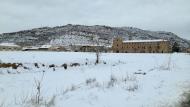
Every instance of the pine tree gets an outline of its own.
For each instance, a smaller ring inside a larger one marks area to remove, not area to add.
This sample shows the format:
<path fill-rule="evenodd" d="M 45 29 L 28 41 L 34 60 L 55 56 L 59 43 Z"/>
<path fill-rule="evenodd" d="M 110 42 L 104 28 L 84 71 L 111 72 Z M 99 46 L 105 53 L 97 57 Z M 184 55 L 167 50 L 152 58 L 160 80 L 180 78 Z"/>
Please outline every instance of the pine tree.
<path fill-rule="evenodd" d="M 179 44 L 176 42 L 175 42 L 172 47 L 172 51 L 175 52 L 179 52 L 180 50 Z"/>

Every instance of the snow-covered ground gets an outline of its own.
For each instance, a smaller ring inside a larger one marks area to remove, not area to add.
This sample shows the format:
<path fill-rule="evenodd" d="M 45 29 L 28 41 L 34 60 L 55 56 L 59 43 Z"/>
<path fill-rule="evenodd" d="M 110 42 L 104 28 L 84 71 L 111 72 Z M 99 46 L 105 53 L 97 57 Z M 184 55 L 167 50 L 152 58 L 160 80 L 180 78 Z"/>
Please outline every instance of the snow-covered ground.
<path fill-rule="evenodd" d="M 4 63 L 20 63 L 24 64 L 16 69 L 8 68 L 0 68 L 0 106 L 7 107 L 58 107 L 117 107 L 177 107 L 183 97 L 183 92 L 189 91 L 190 85 L 190 54 L 180 54 L 176 53 L 172 54 L 127 54 L 101 53 L 101 63 L 96 65 L 94 64 L 95 60 L 95 53 L 49 52 L 0 52 L 0 60 Z M 37 90 L 35 81 L 41 81 L 41 92 L 39 105 L 36 104 L 36 100 Z M 73 63 L 79 63 L 81 66 L 68 66 Z M 61 66 L 64 63 L 68 65 L 67 69 Z M 51 63 L 55 65 L 55 67 L 50 68 Z M 35 67 L 34 63 L 38 63 L 38 67 Z"/>

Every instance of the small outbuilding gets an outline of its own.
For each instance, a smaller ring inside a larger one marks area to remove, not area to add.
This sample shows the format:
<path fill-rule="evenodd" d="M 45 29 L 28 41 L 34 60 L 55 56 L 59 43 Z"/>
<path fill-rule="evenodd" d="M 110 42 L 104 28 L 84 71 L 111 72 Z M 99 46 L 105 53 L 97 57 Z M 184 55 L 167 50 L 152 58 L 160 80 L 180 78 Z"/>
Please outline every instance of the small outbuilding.
<path fill-rule="evenodd" d="M 39 47 L 39 51 L 49 51 L 52 46 L 53 45 L 41 45 L 43 46 Z"/>
<path fill-rule="evenodd" d="M 23 46 L 22 51 L 39 51 L 39 47 L 33 46 L 26 46 L 28 47 L 24 47 Z"/>

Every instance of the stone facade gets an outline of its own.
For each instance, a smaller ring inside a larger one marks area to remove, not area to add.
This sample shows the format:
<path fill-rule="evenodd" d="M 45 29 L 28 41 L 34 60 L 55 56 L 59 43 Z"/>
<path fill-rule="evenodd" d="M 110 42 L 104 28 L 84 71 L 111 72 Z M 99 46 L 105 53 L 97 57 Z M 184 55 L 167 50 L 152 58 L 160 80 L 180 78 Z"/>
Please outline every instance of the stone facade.
<path fill-rule="evenodd" d="M 67 51 L 64 46 L 53 46 L 48 49 L 50 51 Z"/>
<path fill-rule="evenodd" d="M 160 40 L 162 39 L 154 40 L 133 40 L 123 41 L 123 39 L 118 37 L 113 40 L 113 42 L 112 49 L 114 53 L 170 53 L 171 51 L 171 49 L 170 42 L 166 40 Z"/>
<path fill-rule="evenodd" d="M 190 53 L 190 48 L 189 48 L 185 51 L 188 53 Z"/>

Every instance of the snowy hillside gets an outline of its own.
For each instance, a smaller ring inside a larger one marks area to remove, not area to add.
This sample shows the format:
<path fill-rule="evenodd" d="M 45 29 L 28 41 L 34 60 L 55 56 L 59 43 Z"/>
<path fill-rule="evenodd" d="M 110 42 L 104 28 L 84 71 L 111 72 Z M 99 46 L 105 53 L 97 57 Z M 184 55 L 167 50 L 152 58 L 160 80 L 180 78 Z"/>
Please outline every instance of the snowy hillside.
<path fill-rule="evenodd" d="M 16 69 L 8 68 L 0 68 L 0 106 L 7 107 L 78 107 L 76 106 L 85 107 L 157 107 L 178 107 L 184 98 L 184 93 L 189 91 L 190 81 L 190 54 L 176 54 L 178 53 L 170 54 L 121 54 L 107 53 L 101 54 L 101 63 L 96 65 L 94 64 L 95 60 L 95 53 L 78 53 L 66 52 L 68 53 L 60 52 L 0 52 L 0 58 L 2 63 L 21 63 L 23 64 Z M 39 80 L 41 83 L 40 100 L 38 105 L 36 102 L 37 90 L 36 84 Z M 66 64 L 68 68 L 64 68 Z"/>
<path fill-rule="evenodd" d="M 133 39 L 165 39 L 171 41 L 171 43 L 177 42 L 180 46 L 182 51 L 186 48 L 190 47 L 190 42 L 187 40 L 181 38 L 174 34 L 170 32 L 157 31 L 149 31 L 131 27 L 113 27 L 96 25 L 94 26 L 74 25 L 69 24 L 64 26 L 50 27 L 37 28 L 30 30 L 18 31 L 20 32 L 5 33 L 0 35 L 0 42 L 15 42 L 20 45 L 24 46 L 29 45 L 33 45 L 54 44 L 64 45 L 77 44 L 92 44 L 94 38 L 99 38 L 101 44 L 107 44 L 105 45 L 111 44 L 113 38 L 117 36 L 120 36 L 126 39 L 128 39 L 130 35 Z"/>

